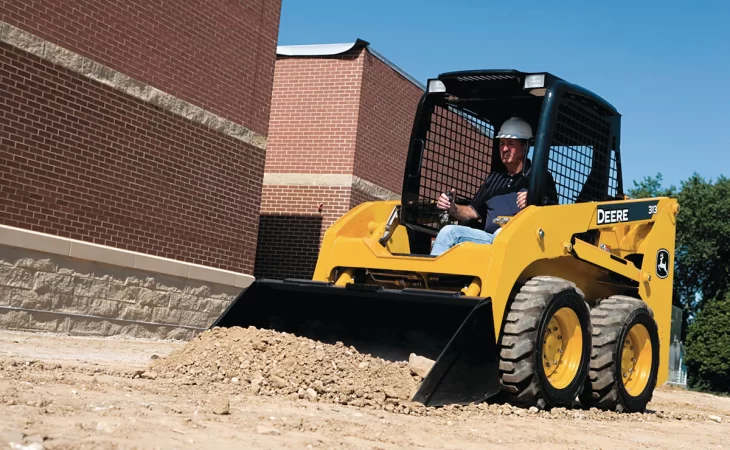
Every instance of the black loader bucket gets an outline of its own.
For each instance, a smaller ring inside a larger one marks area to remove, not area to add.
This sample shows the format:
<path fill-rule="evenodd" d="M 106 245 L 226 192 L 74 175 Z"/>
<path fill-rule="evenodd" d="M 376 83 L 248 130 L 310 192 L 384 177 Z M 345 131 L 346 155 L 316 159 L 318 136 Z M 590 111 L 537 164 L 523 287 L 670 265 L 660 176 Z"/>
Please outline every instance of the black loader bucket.
<path fill-rule="evenodd" d="M 498 351 L 495 341 L 491 300 L 443 292 L 413 289 L 388 289 L 377 286 L 351 284 L 336 287 L 333 283 L 304 280 L 274 280 L 260 279 L 255 281 L 238 296 L 211 327 L 254 327 L 285 332 L 331 344 L 338 342 L 354 347 L 360 352 L 391 361 L 407 361 L 411 352 L 437 361 L 412 400 L 431 406 L 480 402 L 499 392 Z"/>

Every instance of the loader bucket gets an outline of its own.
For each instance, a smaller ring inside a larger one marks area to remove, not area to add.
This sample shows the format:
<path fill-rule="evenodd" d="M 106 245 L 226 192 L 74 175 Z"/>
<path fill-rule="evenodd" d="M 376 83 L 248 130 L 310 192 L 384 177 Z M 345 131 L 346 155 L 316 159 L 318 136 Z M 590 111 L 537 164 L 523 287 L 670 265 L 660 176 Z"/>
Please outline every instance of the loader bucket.
<path fill-rule="evenodd" d="M 412 399 L 428 406 L 435 406 L 452 403 L 463 404 L 485 400 L 499 391 L 498 354 L 494 336 L 492 307 L 489 299 L 442 292 L 413 289 L 388 289 L 380 287 L 351 284 L 336 287 L 333 283 L 305 280 L 277 280 L 259 279 L 243 290 L 211 327 L 254 327 L 290 333 L 322 342 L 333 344 L 339 341 L 364 353 L 391 361 L 407 361 L 411 352 L 437 361 Z"/>

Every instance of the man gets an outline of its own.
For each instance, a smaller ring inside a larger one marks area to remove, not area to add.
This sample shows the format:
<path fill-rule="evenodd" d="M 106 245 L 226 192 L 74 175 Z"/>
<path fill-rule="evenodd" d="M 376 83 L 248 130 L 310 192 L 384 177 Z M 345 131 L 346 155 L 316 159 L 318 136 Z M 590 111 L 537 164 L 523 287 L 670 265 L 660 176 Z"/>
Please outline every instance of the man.
<path fill-rule="evenodd" d="M 494 171 L 490 173 L 469 205 L 458 205 L 450 201 L 446 194 L 441 194 L 437 201 L 438 208 L 449 212 L 450 217 L 457 220 L 483 219 L 484 228 L 480 229 L 459 225 L 448 225 L 441 229 L 434 242 L 431 255 L 439 255 L 448 249 L 462 242 L 472 242 L 489 245 L 500 227 L 492 221 L 499 216 L 514 216 L 526 206 L 527 189 L 529 178 L 522 173 L 530 169 L 530 161 L 526 159 L 529 143 L 533 136 L 531 126 L 521 118 L 513 117 L 504 122 L 496 137 L 499 141 L 499 155 L 506 169 L 502 172 Z M 557 194 L 555 189 L 554 180 L 550 176 L 548 188 L 551 197 L 557 204 Z M 455 198 L 455 190 L 452 188 L 452 198 Z"/>

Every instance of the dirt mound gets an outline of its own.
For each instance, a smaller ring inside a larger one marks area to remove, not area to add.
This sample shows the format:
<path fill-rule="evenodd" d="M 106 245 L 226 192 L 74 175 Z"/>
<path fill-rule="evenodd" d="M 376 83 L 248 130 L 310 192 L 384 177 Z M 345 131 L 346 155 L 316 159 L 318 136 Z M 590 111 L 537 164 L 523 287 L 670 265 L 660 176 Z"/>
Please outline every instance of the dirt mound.
<path fill-rule="evenodd" d="M 417 373 L 425 375 L 423 367 L 405 362 L 392 362 L 360 353 L 355 349 L 342 344 L 330 345 L 290 334 L 257 328 L 232 328 L 206 330 L 185 346 L 151 363 L 148 371 L 138 373 L 140 378 L 157 379 L 170 379 L 183 384 L 208 386 L 213 390 L 223 387 L 224 391 L 240 391 L 263 396 L 284 396 L 299 400 L 348 405 L 407 414 L 440 417 L 457 421 L 469 417 L 492 416 L 534 416 L 549 420 L 648 421 L 708 421 L 707 414 L 651 409 L 645 413 L 625 414 L 610 411 L 556 408 L 548 411 L 533 407 L 526 409 L 507 404 L 483 403 L 462 406 L 456 405 L 434 408 L 410 401 L 422 379 Z"/>
<path fill-rule="evenodd" d="M 188 384 L 221 383 L 237 384 L 247 392 L 258 395 L 279 395 L 310 400 L 403 412 L 413 408 L 410 400 L 422 378 L 411 373 L 406 362 L 394 363 L 360 353 L 355 349 L 338 342 L 335 346 L 288 334 L 258 328 L 233 328 L 206 330 L 184 347 L 159 360 L 155 360 L 150 367 L 155 376 L 179 379 Z"/>

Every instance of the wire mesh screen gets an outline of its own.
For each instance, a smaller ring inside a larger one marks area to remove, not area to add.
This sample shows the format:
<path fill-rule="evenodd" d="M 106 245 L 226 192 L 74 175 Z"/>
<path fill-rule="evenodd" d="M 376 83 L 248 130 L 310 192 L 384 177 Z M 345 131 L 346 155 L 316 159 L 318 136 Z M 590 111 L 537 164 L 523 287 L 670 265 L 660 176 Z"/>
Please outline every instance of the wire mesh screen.
<path fill-rule="evenodd" d="M 559 204 L 568 204 L 580 202 L 606 200 L 608 193 L 608 186 L 613 186 L 615 191 L 618 185 L 615 158 L 612 154 L 612 164 L 609 164 L 608 146 L 610 135 L 610 123 L 600 117 L 566 98 L 559 106 L 558 118 L 554 132 L 548 163 L 548 169 L 551 173 L 556 185 Z"/>
<path fill-rule="evenodd" d="M 491 168 L 491 160 L 494 130 L 491 124 L 466 110 L 450 105 L 445 107 L 435 106 L 432 115 L 429 129 L 426 134 L 421 164 L 419 197 L 422 202 L 435 201 L 440 194 L 454 188 L 457 201 L 469 201 L 476 194 Z M 424 218 L 427 224 L 434 218 Z"/>
<path fill-rule="evenodd" d="M 608 195 L 612 197 L 616 197 L 619 195 L 618 176 L 617 162 L 616 153 L 613 149 L 611 153 L 609 176 Z"/>

